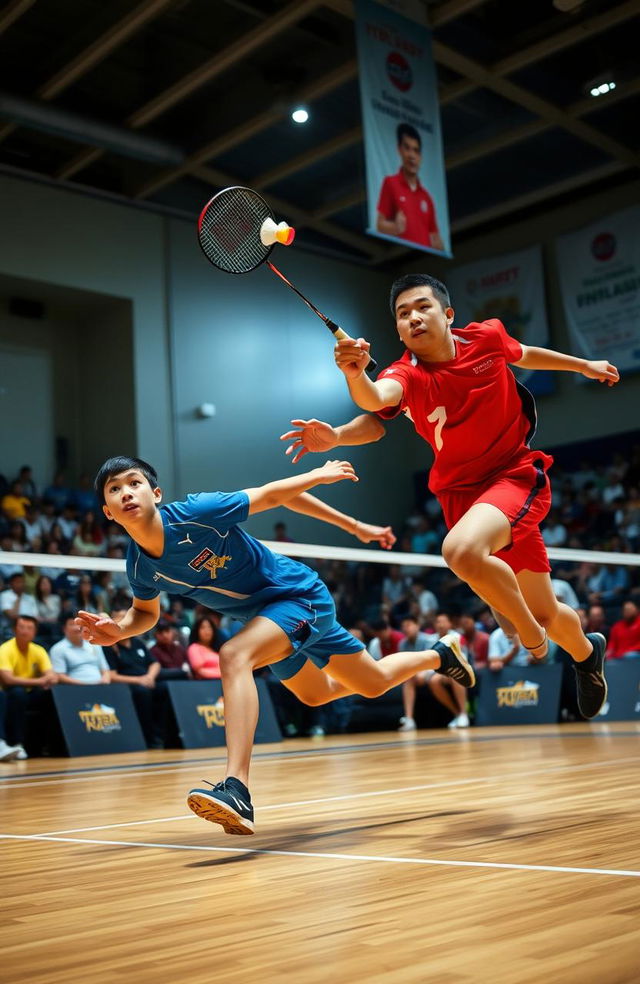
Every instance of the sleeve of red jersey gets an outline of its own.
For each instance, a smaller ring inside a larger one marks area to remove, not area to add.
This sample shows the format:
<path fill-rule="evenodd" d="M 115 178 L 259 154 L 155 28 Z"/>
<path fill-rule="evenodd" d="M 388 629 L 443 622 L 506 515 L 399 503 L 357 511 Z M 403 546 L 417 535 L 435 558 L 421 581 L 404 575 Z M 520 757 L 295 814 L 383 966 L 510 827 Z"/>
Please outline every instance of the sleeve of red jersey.
<path fill-rule="evenodd" d="M 382 184 L 377 207 L 377 211 L 383 215 L 385 219 L 390 220 L 394 219 L 394 207 L 393 198 L 388 177 L 385 177 Z"/>
<path fill-rule="evenodd" d="M 521 343 L 509 335 L 501 321 L 497 319 L 492 319 L 485 322 L 486 325 L 495 332 L 496 339 L 500 349 L 503 353 L 507 362 L 511 364 L 519 362 L 523 356 L 523 349 Z"/>
<path fill-rule="evenodd" d="M 410 366 L 399 362 L 393 364 L 378 375 L 377 380 L 391 378 L 399 382 L 403 390 L 403 396 L 400 402 L 394 406 L 385 407 L 375 413 L 382 419 L 387 420 L 393 419 L 403 412 L 407 404 L 410 388 L 411 379 Z"/>

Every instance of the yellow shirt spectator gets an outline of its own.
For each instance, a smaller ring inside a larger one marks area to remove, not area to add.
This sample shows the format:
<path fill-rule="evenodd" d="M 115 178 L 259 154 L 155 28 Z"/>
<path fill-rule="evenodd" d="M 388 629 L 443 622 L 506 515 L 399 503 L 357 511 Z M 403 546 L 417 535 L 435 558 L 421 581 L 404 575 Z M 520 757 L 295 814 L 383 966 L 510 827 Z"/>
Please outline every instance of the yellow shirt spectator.
<path fill-rule="evenodd" d="M 30 505 L 30 500 L 24 496 L 8 493 L 2 498 L 1 505 L 2 510 L 10 521 L 16 520 L 24 518 L 26 514 L 25 507 Z"/>
<path fill-rule="evenodd" d="M 40 645 L 30 642 L 25 653 L 19 649 L 15 638 L 11 638 L 0 646 L 0 670 L 7 670 L 16 676 L 26 678 L 35 678 L 53 668 L 47 651 Z"/>

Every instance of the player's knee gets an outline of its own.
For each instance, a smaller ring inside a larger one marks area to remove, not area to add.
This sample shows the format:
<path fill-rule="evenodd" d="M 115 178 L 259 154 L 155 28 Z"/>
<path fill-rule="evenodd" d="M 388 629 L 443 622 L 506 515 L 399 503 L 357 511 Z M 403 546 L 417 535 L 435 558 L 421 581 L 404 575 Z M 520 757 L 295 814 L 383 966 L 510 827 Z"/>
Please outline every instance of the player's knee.
<path fill-rule="evenodd" d="M 539 611 L 531 611 L 538 624 L 546 630 L 552 625 L 559 613 L 559 605 L 547 607 Z"/>
<path fill-rule="evenodd" d="M 223 676 L 234 673 L 238 670 L 243 669 L 249 662 L 247 653 L 244 647 L 238 646 L 233 638 L 223 644 L 219 652 L 220 668 Z"/>
<path fill-rule="evenodd" d="M 380 696 L 386 692 L 389 688 L 389 685 L 386 680 L 375 678 L 362 684 L 359 688 L 361 695 L 367 698 L 375 698 Z"/>
<path fill-rule="evenodd" d="M 464 580 L 474 580 L 478 573 L 484 556 L 478 551 L 475 545 L 458 537 L 452 537 L 446 536 L 442 546 L 442 555 L 448 567 L 459 577 Z"/>

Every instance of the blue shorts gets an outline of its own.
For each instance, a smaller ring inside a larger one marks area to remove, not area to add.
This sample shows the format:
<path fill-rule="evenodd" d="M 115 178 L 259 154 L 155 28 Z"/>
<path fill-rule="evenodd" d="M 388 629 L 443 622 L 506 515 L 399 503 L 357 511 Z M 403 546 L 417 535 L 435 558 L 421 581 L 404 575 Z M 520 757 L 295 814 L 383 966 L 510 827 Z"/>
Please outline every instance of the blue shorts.
<path fill-rule="evenodd" d="M 345 629 L 337 621 L 333 598 L 323 582 L 319 581 L 312 589 L 299 597 L 282 599 L 266 606 L 258 613 L 277 624 L 288 636 L 294 651 L 289 656 L 270 665 L 271 670 L 281 680 L 290 679 L 298 673 L 308 658 L 321 669 L 327 666 L 331 656 L 335 654 L 355 654 L 364 650 L 364 644 Z"/>

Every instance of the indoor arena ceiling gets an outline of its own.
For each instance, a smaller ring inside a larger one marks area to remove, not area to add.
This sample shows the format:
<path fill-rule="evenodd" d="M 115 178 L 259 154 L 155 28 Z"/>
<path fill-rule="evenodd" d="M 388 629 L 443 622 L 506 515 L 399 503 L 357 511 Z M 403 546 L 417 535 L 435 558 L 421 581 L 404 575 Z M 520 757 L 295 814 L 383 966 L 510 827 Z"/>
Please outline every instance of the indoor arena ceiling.
<path fill-rule="evenodd" d="M 345 0 L 8 0 L 0 9 L 0 169 L 193 217 L 212 193 L 226 184 L 247 184 L 264 192 L 279 215 L 298 226 L 300 242 L 313 249 L 373 265 L 394 262 L 409 251 L 365 235 L 364 168 L 352 1 Z M 434 36 L 454 249 L 463 237 L 623 182 L 637 175 L 640 108 L 640 0 L 431 0 L 426 4 Z M 296 103 L 309 106 L 310 123 L 296 127 L 289 114 Z M 595 83 L 612 79 L 616 88 L 596 98 L 589 94 Z"/>

